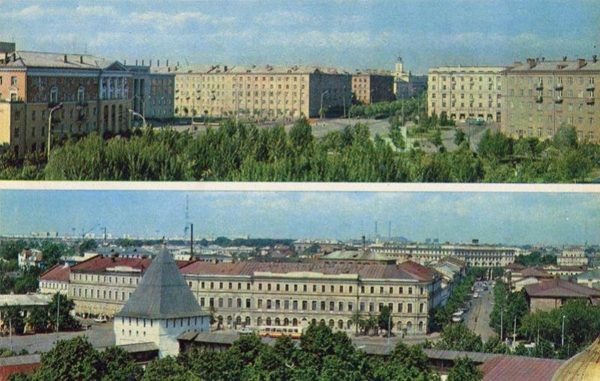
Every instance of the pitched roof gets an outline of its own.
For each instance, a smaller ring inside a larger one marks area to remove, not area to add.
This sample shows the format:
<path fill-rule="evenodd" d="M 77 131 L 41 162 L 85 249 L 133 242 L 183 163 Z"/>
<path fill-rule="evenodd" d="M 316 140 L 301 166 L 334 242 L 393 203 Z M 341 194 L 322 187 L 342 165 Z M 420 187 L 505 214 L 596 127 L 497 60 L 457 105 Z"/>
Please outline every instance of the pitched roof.
<path fill-rule="evenodd" d="M 123 70 L 127 70 L 118 61 L 108 60 L 104 58 L 85 54 L 73 54 L 26 51 L 16 51 L 14 61 L 11 54 L 9 55 L 10 61 L 3 66 L 14 67 L 27 67 L 50 68 L 77 69 L 99 70 L 108 69 L 114 65 Z M 65 63 L 65 55 L 67 58 Z"/>
<path fill-rule="evenodd" d="M 126 304 L 116 316 L 156 319 L 179 318 L 201 316 L 207 315 L 200 307 L 192 292 L 186 283 L 176 263 L 170 253 L 164 247 L 154 259 L 142 278 L 138 286 Z"/>
<path fill-rule="evenodd" d="M 489 360 L 480 366 L 480 370 L 484 373 L 483 381 L 524 381 L 528 380 L 545 381 L 551 381 L 554 374 L 564 362 L 563 360 L 535 358 L 527 357 L 502 355 Z"/>
<path fill-rule="evenodd" d="M 554 279 L 548 280 L 535 284 L 526 286 L 525 290 L 528 295 L 534 297 L 554 297 L 577 298 L 600 297 L 600 291 L 561 279 L 556 278 Z"/>
<path fill-rule="evenodd" d="M 134 270 L 144 272 L 149 268 L 153 260 L 149 258 L 106 256 L 97 256 L 85 261 L 72 266 L 71 272 L 88 272 L 99 273 L 111 271 L 111 269 L 119 268 L 123 269 L 129 267 Z M 191 261 L 176 261 L 177 266 L 181 268 L 191 263 Z"/>
<path fill-rule="evenodd" d="M 545 270 L 533 267 L 527 267 L 529 268 L 521 269 L 520 274 L 524 277 L 547 277 L 549 278 L 554 277 L 551 274 L 546 271 Z"/>
<path fill-rule="evenodd" d="M 57 264 L 52 267 L 45 272 L 40 276 L 40 280 L 49 281 L 64 282 L 68 282 L 69 280 L 71 270 L 70 266 L 63 264 Z"/>
<path fill-rule="evenodd" d="M 195 262 L 180 269 L 183 274 L 237 276 L 251 276 L 257 273 L 276 273 L 281 274 L 303 272 L 309 272 L 320 273 L 324 275 L 357 275 L 366 279 L 402 279 L 420 281 L 430 281 L 436 277 L 437 273 L 433 270 L 411 261 L 407 261 L 400 264 L 370 264 L 350 262 L 337 262 L 333 263 L 324 261 L 293 263 L 265 262 L 250 262 L 223 263 Z"/>

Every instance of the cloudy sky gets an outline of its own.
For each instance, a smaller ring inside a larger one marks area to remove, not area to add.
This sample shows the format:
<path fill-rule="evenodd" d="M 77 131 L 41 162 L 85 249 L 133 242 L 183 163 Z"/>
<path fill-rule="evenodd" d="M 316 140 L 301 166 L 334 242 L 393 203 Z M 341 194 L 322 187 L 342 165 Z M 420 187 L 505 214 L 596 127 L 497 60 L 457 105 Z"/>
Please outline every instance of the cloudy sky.
<path fill-rule="evenodd" d="M 391 68 L 395 57 L 400 54 L 409 68 L 416 72 L 425 72 L 428 67 L 450 64 L 506 64 L 529 57 L 591 57 L 600 48 L 600 0 L 360 0 L 284 1 L 256 0 L 252 1 L 142 0 L 119 1 L 55 0 L 32 1 L 0 0 L 0 40 L 14 40 L 22 50 L 88 52 L 116 59 L 155 59 L 195 63 L 255 64 L 321 64 L 348 68 Z"/>
<path fill-rule="evenodd" d="M 477 238 L 486 243 L 529 244 L 600 244 L 600 193 L 517 193 L 389 192 L 289 192 L 155 191 L 70 191 L 2 190 L 0 194 L 0 234 L 27 234 L 33 231 L 56 231 L 62 234 L 71 234 L 74 227 L 77 234 L 94 227 L 94 233 L 101 234 L 100 226 L 105 226 L 112 235 L 157 236 L 181 237 L 185 224 L 186 195 L 189 199 L 189 214 L 197 236 L 237 236 L 293 238 L 330 238 L 346 239 L 373 235 L 375 220 L 379 221 L 379 234 L 387 235 L 388 221 L 392 221 L 392 236 L 401 235 L 413 240 L 437 238 L 443 241 L 462 242 Z"/>

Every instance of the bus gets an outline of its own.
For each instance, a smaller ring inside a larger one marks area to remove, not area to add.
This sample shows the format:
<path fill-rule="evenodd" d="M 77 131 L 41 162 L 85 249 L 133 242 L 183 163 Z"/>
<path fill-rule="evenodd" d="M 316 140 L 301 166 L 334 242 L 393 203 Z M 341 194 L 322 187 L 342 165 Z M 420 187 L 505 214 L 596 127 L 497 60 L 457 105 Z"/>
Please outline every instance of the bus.
<path fill-rule="evenodd" d="M 294 327 L 295 326 L 258 326 L 258 332 L 259 336 L 264 337 L 268 337 L 275 338 L 283 336 L 288 336 L 294 339 L 298 339 L 302 336 L 303 328 L 298 326 Z"/>

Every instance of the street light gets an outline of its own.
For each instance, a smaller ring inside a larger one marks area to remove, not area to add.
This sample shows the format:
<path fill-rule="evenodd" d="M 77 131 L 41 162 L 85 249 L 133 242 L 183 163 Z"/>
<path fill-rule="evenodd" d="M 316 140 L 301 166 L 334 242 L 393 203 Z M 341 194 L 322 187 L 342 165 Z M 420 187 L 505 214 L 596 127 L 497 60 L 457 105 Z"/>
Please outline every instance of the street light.
<path fill-rule="evenodd" d="M 321 93 L 320 104 L 320 119 L 324 118 L 323 117 L 323 101 L 324 95 L 325 95 L 329 93 L 329 90 L 326 90 Z"/>
<path fill-rule="evenodd" d="M 53 112 L 57 110 L 62 109 L 63 105 L 63 103 L 61 102 L 50 109 L 48 120 L 48 132 L 47 153 L 47 161 L 49 161 L 50 152 L 51 148 L 51 136 L 52 120 L 52 116 Z"/>
<path fill-rule="evenodd" d="M 141 118 L 143 122 L 143 126 L 145 129 L 146 125 L 146 121 L 145 117 L 141 114 L 131 109 L 128 109 L 128 112 L 133 116 L 137 116 Z"/>
<path fill-rule="evenodd" d="M 564 347 L 564 340 L 565 322 L 565 316 L 563 313 L 562 317 L 562 321 L 561 336 L 561 347 Z"/>

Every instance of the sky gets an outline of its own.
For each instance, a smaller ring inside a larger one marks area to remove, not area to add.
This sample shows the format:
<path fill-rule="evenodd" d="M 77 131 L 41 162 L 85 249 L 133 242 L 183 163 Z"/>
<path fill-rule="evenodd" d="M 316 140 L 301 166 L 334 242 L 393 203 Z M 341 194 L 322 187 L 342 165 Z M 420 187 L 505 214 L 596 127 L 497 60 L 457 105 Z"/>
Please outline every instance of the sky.
<path fill-rule="evenodd" d="M 304 1 L 280 0 L 216 1 L 179 0 L 121 0 L 117 1 L 55 0 L 32 1 L 0 0 L 0 40 L 14 40 L 21 50 L 84 52 L 121 60 L 150 59 L 173 63 L 285 65 L 298 64 L 334 66 L 351 70 L 371 68 L 392 69 L 397 56 L 402 56 L 406 67 L 416 73 L 426 73 L 428 68 L 443 65 L 494 65 L 507 64 L 530 57 L 560 58 L 564 56 L 589 58 L 600 49 L 600 0 L 340 0 Z"/>
<path fill-rule="evenodd" d="M 467 242 L 476 237 L 483 243 L 526 244 L 600 244 L 600 193 L 432 192 L 282 192 L 187 191 L 93 190 L 68 191 L 64 190 L 1 190 L 0 195 L 0 235 L 28 234 L 32 232 L 55 231 L 62 235 L 91 230 L 98 236 L 102 234 L 101 226 L 114 236 L 181 237 L 186 223 L 185 214 L 187 198 L 189 205 L 189 221 L 193 223 L 196 238 L 226 236 L 233 238 L 243 236 L 267 238 L 360 239 L 361 235 L 373 236 L 375 221 L 377 221 L 380 235 L 387 236 L 389 220 L 392 225 L 392 236 L 403 236 L 415 241 L 422 241 L 428 238 L 439 238 L 441 242 Z"/>

